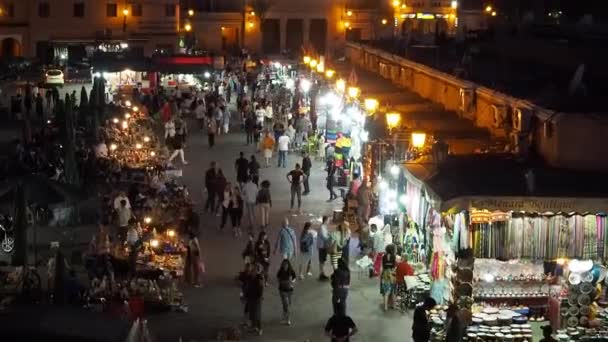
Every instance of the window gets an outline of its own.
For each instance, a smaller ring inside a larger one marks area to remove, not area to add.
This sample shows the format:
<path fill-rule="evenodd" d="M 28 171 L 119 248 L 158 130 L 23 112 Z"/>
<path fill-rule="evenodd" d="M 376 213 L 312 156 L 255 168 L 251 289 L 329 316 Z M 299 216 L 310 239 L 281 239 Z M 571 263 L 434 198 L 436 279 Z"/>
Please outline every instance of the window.
<path fill-rule="evenodd" d="M 176 15 L 176 8 L 175 4 L 171 3 L 172 4 L 166 4 L 165 7 L 165 12 L 167 17 L 175 17 Z"/>
<path fill-rule="evenodd" d="M 47 2 L 42 2 L 38 4 L 38 14 L 40 18 L 48 18 L 50 15 L 50 4 Z"/>
<path fill-rule="evenodd" d="M 117 4 L 115 3 L 108 3 L 106 7 L 106 16 L 109 17 L 117 17 Z"/>
<path fill-rule="evenodd" d="M 142 11 L 143 11 L 142 7 L 143 7 L 141 3 L 135 3 L 131 4 L 131 12 L 132 16 L 137 17 L 143 16 L 142 15 Z"/>
<path fill-rule="evenodd" d="M 80 18 L 84 17 L 85 6 L 84 2 L 78 2 L 73 4 L 73 16 L 76 17 Z"/>

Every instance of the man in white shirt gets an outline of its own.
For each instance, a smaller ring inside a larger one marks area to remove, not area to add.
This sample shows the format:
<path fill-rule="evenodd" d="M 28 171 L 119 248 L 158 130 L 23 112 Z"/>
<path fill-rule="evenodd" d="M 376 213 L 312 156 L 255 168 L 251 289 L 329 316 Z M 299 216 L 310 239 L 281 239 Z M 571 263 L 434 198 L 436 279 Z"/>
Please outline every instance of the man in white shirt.
<path fill-rule="evenodd" d="M 127 201 L 124 199 L 120 201 L 120 207 L 116 210 L 117 214 L 118 235 L 120 241 L 124 241 L 126 238 L 126 236 L 128 229 L 129 222 L 133 216 L 131 209 L 127 207 Z"/>
<path fill-rule="evenodd" d="M 286 159 L 289 148 L 289 146 L 291 139 L 287 136 L 286 132 L 283 132 L 281 136 L 279 137 L 278 142 L 278 148 L 279 152 L 278 159 L 278 167 L 281 167 L 286 168 Z"/>
<path fill-rule="evenodd" d="M 126 207 L 130 209 L 131 209 L 130 201 L 129 200 L 125 193 L 121 191 L 114 200 L 113 205 L 114 209 L 117 210 L 121 207 L 121 201 L 124 200 L 126 201 Z"/>
<path fill-rule="evenodd" d="M 103 141 L 101 141 L 95 148 L 95 154 L 97 158 L 107 158 L 108 156 L 108 149 L 106 143 Z"/>
<path fill-rule="evenodd" d="M 253 227 L 256 221 L 256 214 L 255 216 L 257 194 L 258 192 L 258 187 L 253 181 L 251 176 L 248 176 L 247 181 L 244 186 L 243 189 L 245 204 L 246 209 L 249 220 L 250 228 L 254 228 Z"/>
<path fill-rule="evenodd" d="M 260 105 L 256 105 L 255 115 L 257 124 L 262 125 L 264 124 L 264 120 L 266 113 L 266 112 Z"/>

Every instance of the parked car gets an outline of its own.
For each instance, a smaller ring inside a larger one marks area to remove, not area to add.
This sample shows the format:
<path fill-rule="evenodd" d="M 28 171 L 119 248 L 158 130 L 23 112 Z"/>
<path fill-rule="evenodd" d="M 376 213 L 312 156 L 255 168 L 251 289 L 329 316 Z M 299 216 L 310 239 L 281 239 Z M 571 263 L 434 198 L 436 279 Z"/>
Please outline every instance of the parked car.
<path fill-rule="evenodd" d="M 47 84 L 63 85 L 64 83 L 64 75 L 62 71 L 58 69 L 49 69 L 45 74 L 45 80 Z"/>

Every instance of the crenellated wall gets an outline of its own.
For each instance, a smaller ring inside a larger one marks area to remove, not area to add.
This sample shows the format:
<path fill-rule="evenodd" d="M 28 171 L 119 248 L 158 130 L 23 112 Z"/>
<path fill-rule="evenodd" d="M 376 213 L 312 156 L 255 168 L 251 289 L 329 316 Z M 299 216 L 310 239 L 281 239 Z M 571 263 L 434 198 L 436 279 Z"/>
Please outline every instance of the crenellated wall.
<path fill-rule="evenodd" d="M 608 170 L 608 145 L 604 140 L 608 133 L 608 116 L 598 114 L 560 113 L 540 107 L 528 101 L 516 98 L 453 76 L 389 53 L 363 45 L 348 42 L 345 51 L 346 57 L 354 64 L 378 74 L 397 85 L 409 89 L 424 98 L 441 105 L 447 110 L 455 111 L 460 117 L 473 121 L 477 127 L 486 128 L 493 136 L 508 139 L 513 149 L 524 153 L 529 150 L 529 141 L 533 144 L 532 148 L 552 166 L 572 169 L 595 170 Z"/>

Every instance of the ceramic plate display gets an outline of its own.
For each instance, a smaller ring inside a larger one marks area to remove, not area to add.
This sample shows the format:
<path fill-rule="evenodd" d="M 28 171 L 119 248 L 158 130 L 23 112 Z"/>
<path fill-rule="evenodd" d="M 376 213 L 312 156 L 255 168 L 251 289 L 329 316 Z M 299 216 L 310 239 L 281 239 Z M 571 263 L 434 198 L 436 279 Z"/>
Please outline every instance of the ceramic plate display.
<path fill-rule="evenodd" d="M 569 312 L 569 308 L 564 306 L 562 306 L 560 310 L 561 317 L 562 316 L 568 316 Z"/>
<path fill-rule="evenodd" d="M 579 310 L 579 313 L 584 316 L 588 316 L 590 313 L 590 307 L 588 306 L 581 306 Z"/>
<path fill-rule="evenodd" d="M 571 305 L 577 305 L 578 303 L 578 298 L 579 294 L 576 292 L 570 292 L 568 296 L 568 303 Z"/>
<path fill-rule="evenodd" d="M 593 273 L 590 271 L 586 271 L 588 272 L 583 273 L 581 277 L 583 282 L 587 283 L 591 283 L 593 280 Z"/>
<path fill-rule="evenodd" d="M 484 307 L 483 313 L 488 314 L 496 314 L 500 311 L 496 308 L 490 307 L 486 307 L 485 309 Z"/>
<path fill-rule="evenodd" d="M 577 316 L 579 314 L 579 310 L 577 306 L 571 306 L 568 310 L 568 314 L 571 316 Z"/>
<path fill-rule="evenodd" d="M 579 323 L 584 326 L 587 326 L 589 321 L 588 317 L 583 316 L 583 317 L 580 318 Z"/>
<path fill-rule="evenodd" d="M 578 304 L 582 306 L 587 306 L 591 304 L 591 298 L 588 296 L 590 295 L 582 294 L 578 297 Z"/>
<path fill-rule="evenodd" d="M 580 287 L 580 292 L 584 294 L 590 294 L 594 289 L 594 288 L 593 284 L 589 282 L 584 282 L 586 283 L 582 283 Z"/>
<path fill-rule="evenodd" d="M 574 327 L 578 326 L 579 322 L 578 318 L 576 317 L 570 317 L 567 322 L 568 326 L 573 327 Z"/>
<path fill-rule="evenodd" d="M 577 273 L 570 273 L 568 280 L 571 285 L 576 285 L 580 284 L 582 279 L 581 280 L 581 275 Z"/>

